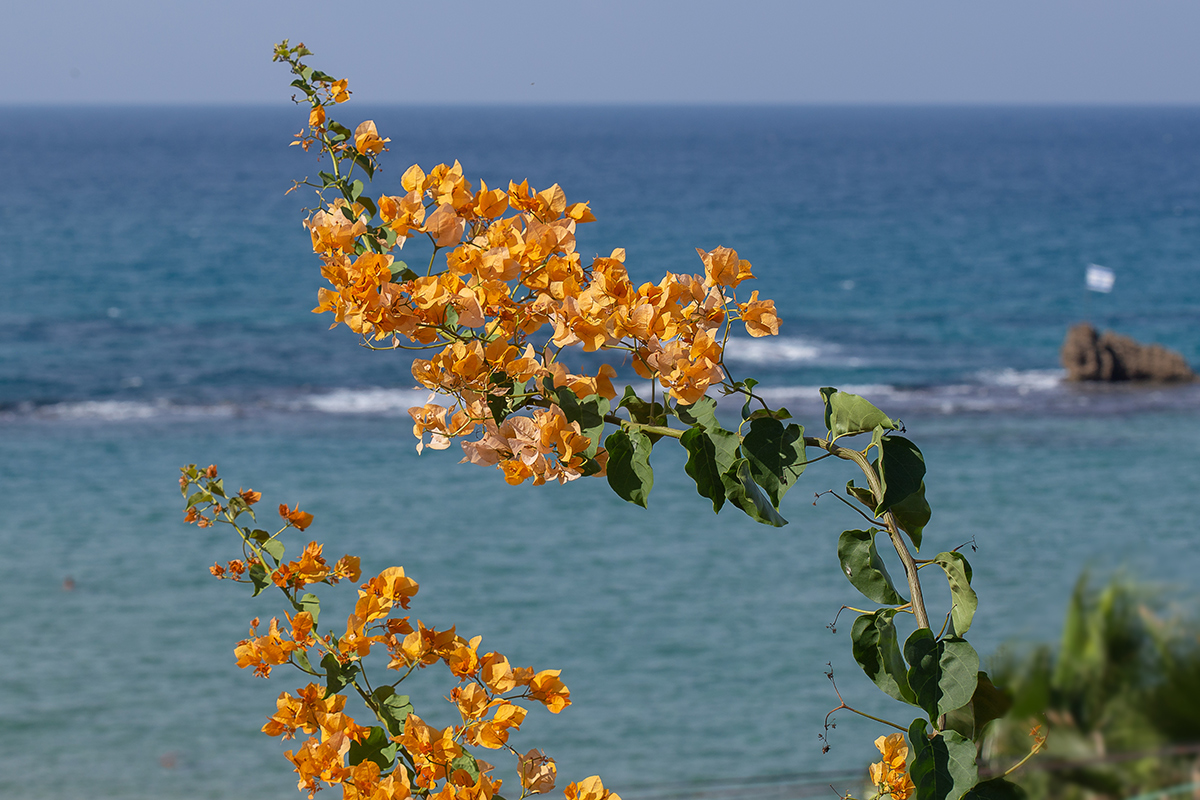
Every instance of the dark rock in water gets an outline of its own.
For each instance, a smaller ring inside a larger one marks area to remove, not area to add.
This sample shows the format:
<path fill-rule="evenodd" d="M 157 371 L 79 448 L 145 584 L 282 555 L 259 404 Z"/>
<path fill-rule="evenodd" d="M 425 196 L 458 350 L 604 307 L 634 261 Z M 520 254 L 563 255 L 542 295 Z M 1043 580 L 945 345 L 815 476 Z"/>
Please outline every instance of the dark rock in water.
<path fill-rule="evenodd" d="M 1109 331 L 1099 334 L 1090 323 L 1080 323 L 1069 329 L 1061 351 L 1061 362 L 1068 372 L 1068 381 L 1140 381 L 1173 382 L 1196 380 L 1196 376 L 1182 355 L 1157 344 L 1143 345 L 1128 337 Z"/>

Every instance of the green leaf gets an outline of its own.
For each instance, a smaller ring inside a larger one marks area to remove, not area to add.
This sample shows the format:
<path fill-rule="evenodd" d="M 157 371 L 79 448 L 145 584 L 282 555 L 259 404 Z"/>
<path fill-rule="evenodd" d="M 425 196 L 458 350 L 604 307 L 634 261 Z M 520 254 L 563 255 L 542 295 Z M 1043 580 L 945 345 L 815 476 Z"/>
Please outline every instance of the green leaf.
<path fill-rule="evenodd" d="M 759 418 L 751 421 L 749 430 L 742 443 L 742 451 L 748 461 L 754 481 L 765 490 L 773 505 L 778 508 L 783 497 L 806 467 L 806 457 L 803 428 L 795 423 L 785 427 L 780 421 L 768 418 Z"/>
<path fill-rule="evenodd" d="M 253 587 L 253 591 L 252 596 L 257 596 L 266 588 L 271 584 L 264 566 L 260 563 L 256 563 L 250 566 L 249 574 Z"/>
<path fill-rule="evenodd" d="M 374 690 L 372 697 L 378 708 L 379 714 L 385 722 L 390 733 L 394 736 L 399 736 L 403 733 L 405 721 L 414 708 L 408 695 L 398 695 L 393 687 L 384 685 Z"/>
<path fill-rule="evenodd" d="M 751 420 L 763 418 L 775 419 L 781 421 L 787 420 L 792 418 L 791 413 L 786 408 L 782 408 L 774 410 L 760 408 L 750 413 L 747 419 Z"/>
<path fill-rule="evenodd" d="M 696 482 L 698 494 L 712 500 L 714 512 L 719 512 L 726 499 L 725 485 L 723 478 L 735 461 L 739 442 L 736 434 L 719 428 L 709 431 L 697 424 L 683 433 L 680 442 L 688 453 L 685 471 Z"/>
<path fill-rule="evenodd" d="M 867 676 L 884 692 L 895 699 L 915 705 L 915 696 L 908 682 L 907 667 L 901 655 L 894 620 L 896 609 L 881 609 L 871 614 L 862 614 L 855 621 L 851 632 L 853 656 Z"/>
<path fill-rule="evenodd" d="M 877 516 L 920 490 L 925 472 L 925 464 L 920 450 L 908 439 L 898 436 L 888 436 L 880 442 L 881 457 L 877 462 L 880 481 L 883 487 L 883 498 L 873 511 Z"/>
<path fill-rule="evenodd" d="M 779 527 L 787 524 L 787 520 L 781 516 L 760 487 L 754 482 L 748 461 L 744 458 L 735 460 L 728 470 L 721 476 L 727 498 L 757 522 Z"/>
<path fill-rule="evenodd" d="M 339 182 L 338 178 L 332 174 L 324 171 L 319 171 L 318 175 L 322 181 L 323 187 L 333 186 Z"/>
<path fill-rule="evenodd" d="M 869 531 L 855 530 L 844 531 L 839 538 L 837 551 L 842 570 L 853 586 L 874 602 L 886 605 L 901 605 L 906 602 L 897 591 L 884 563 L 877 550 L 875 543 L 875 536 L 879 531 L 872 527 Z"/>
<path fill-rule="evenodd" d="M 359 670 L 359 665 L 353 661 L 343 665 L 331 652 L 322 659 L 321 665 L 326 671 L 327 690 L 331 694 L 338 693 L 351 682 Z"/>
<path fill-rule="evenodd" d="M 747 379 L 741 382 L 741 386 L 745 388 L 747 395 L 741 411 L 741 416 L 743 420 L 748 420 L 752 412 L 750 408 L 753 399 L 749 394 L 758 383 L 755 379 Z"/>
<path fill-rule="evenodd" d="M 365 188 L 363 181 L 356 179 L 344 190 L 346 198 L 352 202 L 354 202 L 358 200 Z"/>
<path fill-rule="evenodd" d="M 965 800 L 1027 800 L 1028 795 L 1023 788 L 1002 778 L 994 778 L 987 781 L 982 782 L 973 787 L 965 796 Z"/>
<path fill-rule="evenodd" d="M 831 386 L 820 389 L 825 405 L 825 424 L 833 439 L 872 431 L 878 426 L 888 429 L 897 429 L 898 425 L 877 408 L 860 396 L 839 391 Z"/>
<path fill-rule="evenodd" d="M 650 403 L 639 397 L 631 386 L 626 386 L 624 393 L 618 404 L 618 408 L 624 408 L 628 410 L 632 421 L 643 424 L 666 425 L 664 406 L 660 403 Z"/>
<path fill-rule="evenodd" d="M 848 495 L 856 499 L 869 509 L 873 510 L 876 504 L 874 495 L 868 487 L 855 487 L 853 479 L 847 483 L 846 488 Z"/>
<path fill-rule="evenodd" d="M 956 730 L 965 737 L 974 741 L 981 741 L 988 723 L 1005 715 L 1012 707 L 1013 701 L 1009 693 L 995 687 L 986 673 L 980 670 L 977 677 L 977 685 L 970 703 L 945 715 L 946 727 Z"/>
<path fill-rule="evenodd" d="M 904 646 L 904 656 L 910 665 L 908 672 L 908 682 L 915 694 L 916 702 L 932 719 L 966 705 L 971 700 L 976 688 L 979 669 L 979 656 L 969 643 L 959 637 L 949 637 L 938 641 L 930 629 L 920 627 L 909 637 Z"/>
<path fill-rule="evenodd" d="M 677 405 L 675 411 L 680 420 L 689 425 L 699 425 L 708 430 L 715 430 L 721 427 L 715 415 L 717 405 L 715 400 L 707 396 L 703 396 L 694 405 Z"/>
<path fill-rule="evenodd" d="M 367 175 L 369 179 L 373 178 L 374 170 L 375 169 L 370 160 L 366 155 L 359 153 L 354 156 L 353 162 L 362 169 Z"/>
<path fill-rule="evenodd" d="M 217 479 L 209 482 L 208 489 L 212 494 L 225 498 L 227 498 L 223 490 L 223 479 Z"/>
<path fill-rule="evenodd" d="M 599 395 L 589 395 L 582 398 L 577 397 L 573 391 L 566 386 L 554 388 L 552 378 L 546 378 L 543 383 L 546 392 L 552 396 L 569 422 L 579 422 L 582 434 L 590 439 L 590 446 L 582 453 L 589 458 L 593 458 L 598 450 L 605 426 L 604 417 L 610 410 L 609 400 Z"/>
<path fill-rule="evenodd" d="M 359 764 L 369 760 L 379 765 L 381 769 L 387 769 L 394 765 L 398 744 L 389 740 L 387 732 L 380 726 L 371 726 L 368 736 L 360 742 L 351 742 L 348 754 L 348 762 L 351 766 Z"/>
<path fill-rule="evenodd" d="M 402 282 L 415 280 L 420 277 L 417 273 L 407 266 L 406 262 L 401 261 L 394 262 L 391 269 L 393 282 Z"/>
<path fill-rule="evenodd" d="M 443 324 L 452 329 L 456 328 L 459 318 L 458 310 L 448 303 L 444 310 L 444 315 Z"/>
<path fill-rule="evenodd" d="M 619 429 L 605 439 L 605 446 L 609 454 L 607 469 L 607 480 L 614 492 L 624 500 L 646 507 L 649 493 L 653 485 L 653 471 L 649 461 L 652 444 L 648 436 L 636 430 L 629 434 L 624 429 Z"/>
<path fill-rule="evenodd" d="M 456 757 L 449 762 L 450 774 L 460 769 L 466 771 L 470 776 L 473 781 L 477 781 L 479 776 L 479 769 L 477 761 L 471 754 L 464 752 L 463 755 Z"/>
<path fill-rule="evenodd" d="M 944 731 L 930 739 L 926 732 L 927 721 L 919 718 L 912 723 L 908 732 L 913 755 L 909 771 L 916 788 L 915 796 L 923 800 L 960 800 L 978 781 L 975 745 L 954 731 Z"/>
<path fill-rule="evenodd" d="M 278 561 L 282 561 L 285 550 L 283 542 L 278 539 L 273 538 L 261 543 L 262 550 L 270 555 Z"/>
<path fill-rule="evenodd" d="M 318 623 L 320 611 L 320 604 L 319 599 L 314 593 L 306 593 L 299 599 L 299 605 L 302 611 L 308 612 L 312 617 L 314 629 Z"/>
<path fill-rule="evenodd" d="M 374 202 L 370 197 L 364 195 L 357 198 L 357 202 L 361 204 L 364 207 L 371 217 L 377 216 L 378 210 Z"/>
<path fill-rule="evenodd" d="M 190 508 L 197 504 L 202 502 L 209 503 L 213 502 L 212 496 L 208 493 L 203 491 L 198 491 L 189 496 L 186 501 L 185 510 Z"/>
<path fill-rule="evenodd" d="M 931 516 L 931 510 L 925 496 L 925 486 L 923 480 L 918 491 L 891 507 L 891 511 L 899 527 L 907 533 L 918 551 L 921 545 L 923 528 L 928 524 Z"/>
<path fill-rule="evenodd" d="M 933 561 L 944 570 L 947 577 L 952 598 L 951 621 L 953 634 L 961 636 L 969 630 L 978 604 L 978 598 L 970 583 L 970 565 L 961 553 L 948 551 L 938 554 Z"/>
<path fill-rule="evenodd" d="M 251 539 L 260 544 L 271 539 L 272 535 L 267 531 L 259 529 L 253 529 L 248 534 Z"/>
<path fill-rule="evenodd" d="M 306 650 L 297 650 L 292 653 L 292 657 L 296 664 L 302 669 L 307 672 L 312 672 L 313 670 Z"/>

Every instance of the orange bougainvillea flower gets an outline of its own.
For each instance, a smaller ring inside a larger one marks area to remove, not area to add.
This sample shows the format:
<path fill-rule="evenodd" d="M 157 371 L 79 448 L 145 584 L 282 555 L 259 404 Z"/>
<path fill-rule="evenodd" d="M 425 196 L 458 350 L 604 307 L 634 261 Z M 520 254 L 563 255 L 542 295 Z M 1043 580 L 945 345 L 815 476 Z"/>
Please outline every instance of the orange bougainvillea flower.
<path fill-rule="evenodd" d="M 705 267 L 705 286 L 720 286 L 735 287 L 744 280 L 753 278 L 750 262 L 739 258 L 736 251 L 726 247 L 719 247 L 707 253 L 697 247 L 697 252 L 703 260 Z"/>
<path fill-rule="evenodd" d="M 556 762 L 540 750 L 533 749 L 519 757 L 518 768 L 521 784 L 524 790 L 531 794 L 539 794 L 548 792 L 554 788 L 556 780 Z"/>
<path fill-rule="evenodd" d="M 257 636 L 258 619 L 253 621 L 250 631 L 251 638 L 241 641 L 235 649 L 235 654 L 239 668 L 253 666 L 255 674 L 261 677 L 269 677 L 272 667 L 289 662 L 294 652 L 304 650 L 314 643 L 311 633 L 312 619 L 308 612 L 301 612 L 292 620 L 293 630 L 290 639 L 285 639 L 279 628 L 278 620 L 274 617 L 270 622 L 268 634 Z"/>
<path fill-rule="evenodd" d="M 342 103 L 347 101 L 351 92 L 347 89 L 348 85 L 346 79 L 334 81 L 328 83 L 328 88 L 330 96 L 334 103 Z"/>
<path fill-rule="evenodd" d="M 379 136 L 374 121 L 368 120 L 361 123 L 354 132 L 355 149 L 361 154 L 376 154 L 382 151 L 386 143 L 391 142 L 390 138 L 384 139 Z"/>
<path fill-rule="evenodd" d="M 509 662 L 506 657 L 498 653 L 492 652 L 485 655 L 481 660 L 480 677 L 492 692 L 501 694 L 512 690 L 517 684 L 513 676 L 513 671 Z"/>
<path fill-rule="evenodd" d="M 295 509 L 289 510 L 286 504 L 279 505 L 279 512 L 280 516 L 288 521 L 293 526 L 302 531 L 310 525 L 313 520 L 313 515 L 309 513 L 300 511 L 297 504 Z"/>
<path fill-rule="evenodd" d="M 758 300 L 758 293 L 755 289 L 747 302 L 737 305 L 741 319 L 745 325 L 748 333 L 753 337 L 761 337 L 771 335 L 777 335 L 779 331 L 779 320 L 777 316 L 774 301 L 770 300 Z"/>
<path fill-rule="evenodd" d="M 308 544 L 302 554 L 300 559 L 282 564 L 273 572 L 271 577 L 274 584 L 281 587 L 302 588 L 307 585 L 325 580 L 330 576 L 330 570 L 322 554 L 323 546 L 314 540 Z M 296 525 L 302 531 L 307 526 L 307 522 L 304 526 Z M 310 522 L 312 515 L 307 515 Z"/>
<path fill-rule="evenodd" d="M 915 786 L 907 771 L 906 762 L 909 750 L 902 733 L 895 733 L 885 737 L 881 736 L 876 739 L 875 745 L 880 751 L 883 757 L 881 761 L 870 765 L 869 771 L 871 780 L 881 795 L 889 797 L 893 800 L 908 800 L 915 790 Z"/>
<path fill-rule="evenodd" d="M 559 678 L 561 670 L 544 670 L 537 673 L 529 683 L 529 698 L 541 702 L 553 713 L 557 714 L 571 704 L 569 690 Z"/>
<path fill-rule="evenodd" d="M 564 790 L 564 794 L 567 800 L 620 800 L 620 796 L 605 789 L 599 776 L 591 776 L 577 783 L 571 783 Z"/>

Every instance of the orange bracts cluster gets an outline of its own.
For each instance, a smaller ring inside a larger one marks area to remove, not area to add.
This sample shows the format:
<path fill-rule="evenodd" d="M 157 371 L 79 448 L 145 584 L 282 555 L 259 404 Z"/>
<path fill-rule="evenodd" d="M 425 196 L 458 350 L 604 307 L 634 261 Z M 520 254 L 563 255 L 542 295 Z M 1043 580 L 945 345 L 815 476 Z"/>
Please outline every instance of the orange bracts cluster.
<path fill-rule="evenodd" d="M 359 558 L 346 555 L 330 567 L 319 542 L 309 542 L 296 560 L 285 560 L 281 533 L 312 523 L 311 514 L 280 505 L 283 527 L 274 534 L 241 525 L 241 515 L 255 516 L 249 502 L 221 504 L 224 492 L 214 466 L 202 471 L 193 466 L 183 468 L 180 488 L 196 516 L 233 527 L 242 539 L 246 557 L 211 567 L 214 576 L 254 584 L 256 593 L 273 585 L 285 594 L 297 612 L 272 620 L 261 634 L 257 617 L 251 622 L 250 635 L 235 647 L 236 664 L 266 679 L 277 666 L 290 665 L 320 680 L 278 696 L 275 710 L 261 730 L 269 736 L 292 739 L 302 732 L 307 738 L 285 754 L 298 776 L 297 786 L 311 796 L 325 787 L 341 786 L 344 798 L 359 800 L 405 800 L 413 795 L 444 800 L 490 800 L 502 785 L 491 773 L 494 767 L 471 754 L 471 748 L 508 751 L 517 758 L 522 797 L 553 789 L 557 771 L 553 760 L 537 749 L 522 755 L 508 743 L 526 719 L 528 703 L 539 703 L 556 715 L 572 703 L 558 671 L 513 667 L 503 653 L 480 652 L 481 636 L 466 640 L 452 627 L 441 631 L 397 614 L 409 608 L 420 587 L 400 566 L 390 567 L 361 583 L 344 629 L 318 634 L 319 598 L 302 591 L 311 586 L 361 578 Z M 439 663 L 444 664 L 455 682 L 447 697 L 460 721 L 442 729 L 427 724 L 394 688 L 414 672 Z M 376 648 L 389 658 L 384 664 L 400 677 L 391 683 L 366 681 L 367 659 Z M 347 693 L 356 693 L 381 724 L 362 724 L 346 713 Z"/>
<path fill-rule="evenodd" d="M 499 426 L 489 419 L 483 423 L 484 434 L 478 441 L 462 442 L 466 455 L 463 461 L 479 464 L 497 465 L 503 470 L 507 483 L 517 485 L 532 477 L 536 486 L 553 479 L 563 483 L 581 477 L 586 458 L 584 452 L 592 442 L 582 434 L 579 422 L 568 422 L 559 406 L 552 406 L 549 410 L 535 410 L 531 416 L 510 416 Z M 602 468 L 607 455 L 599 452 L 598 457 Z"/>
<path fill-rule="evenodd" d="M 880 797 L 892 800 L 907 800 L 915 791 L 915 785 L 907 771 L 907 760 L 909 749 L 902 733 L 894 733 L 886 737 L 880 736 L 875 741 L 875 745 L 883 755 L 881 761 L 870 765 L 869 771 L 871 783 L 876 787 Z"/>
<path fill-rule="evenodd" d="M 586 474 L 603 474 L 603 448 L 579 430 L 565 439 L 554 430 L 558 399 L 546 386 L 567 387 L 578 396 L 616 397 L 611 380 L 619 365 L 603 364 L 595 376 L 577 374 L 560 358 L 565 348 L 618 351 L 623 364 L 660 386 L 673 401 L 692 406 L 717 385 L 735 386 L 723 365 L 724 347 L 736 320 L 754 337 L 778 334 L 779 322 L 774 303 L 753 293 L 740 303 L 735 289 L 753 276 L 750 263 L 731 249 L 698 250 L 703 273 L 665 275 L 659 282 L 634 285 L 628 274 L 624 249 L 586 262 L 576 248 L 577 227 L 596 220 L 587 202 L 570 203 L 559 184 L 538 191 L 525 181 L 497 189 L 469 179 L 458 161 L 428 170 L 414 164 L 403 173 L 398 192 L 371 197 L 349 175 L 358 167 L 371 179 L 388 139 L 381 137 L 373 121 L 364 121 L 352 132 L 326 119 L 326 107 L 338 101 L 328 80 L 304 77 L 306 68 L 292 60 L 313 109 L 308 127 L 297 136 L 306 149 L 317 143 L 335 164 L 317 190 L 335 188 L 344 195 L 322 203 L 304 222 L 330 288 L 320 288 L 315 313 L 330 313 L 373 347 L 436 350 L 430 357 L 413 360 L 412 373 L 417 382 L 448 401 L 410 409 L 419 448 L 443 449 L 461 438 L 469 462 L 501 468 L 508 483 L 568 481 Z M 434 251 L 423 276 L 393 255 L 415 236 L 429 241 Z M 520 413 L 534 406 L 543 413 Z"/>
<path fill-rule="evenodd" d="M 293 617 L 288 618 L 292 629 L 287 638 L 280 629 L 277 617 L 271 619 L 268 633 L 259 637 L 257 630 L 259 621 L 256 617 L 252 622 L 250 630 L 251 638 L 241 641 L 235 649 L 238 667 L 243 668 L 253 665 L 255 674 L 264 677 L 269 677 L 272 667 L 291 662 L 294 653 L 305 650 L 315 644 L 312 615 L 307 612 L 299 612 Z"/>

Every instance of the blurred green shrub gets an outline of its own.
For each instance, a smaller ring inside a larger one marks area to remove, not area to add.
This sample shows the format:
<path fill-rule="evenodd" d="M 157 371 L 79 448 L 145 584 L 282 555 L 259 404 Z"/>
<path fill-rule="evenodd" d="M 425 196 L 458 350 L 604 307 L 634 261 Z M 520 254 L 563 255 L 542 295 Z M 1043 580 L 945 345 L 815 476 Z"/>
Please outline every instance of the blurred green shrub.
<path fill-rule="evenodd" d="M 1200 619 L 1164 609 L 1164 594 L 1120 576 L 1097 588 L 1086 573 L 1078 580 L 1069 604 L 1059 647 L 1007 648 L 996 658 L 992 671 L 996 684 L 1010 691 L 1013 704 L 1008 714 L 991 725 L 981 751 L 985 771 L 1001 771 L 1027 751 L 1029 727 L 1042 721 L 1048 734 L 1047 748 L 1013 779 L 1033 798 L 1119 798 L 1200 780 Z"/>

